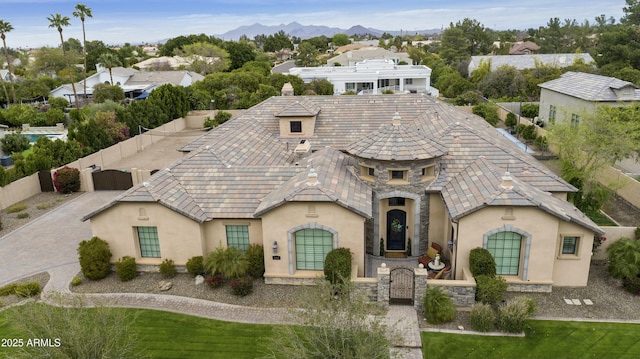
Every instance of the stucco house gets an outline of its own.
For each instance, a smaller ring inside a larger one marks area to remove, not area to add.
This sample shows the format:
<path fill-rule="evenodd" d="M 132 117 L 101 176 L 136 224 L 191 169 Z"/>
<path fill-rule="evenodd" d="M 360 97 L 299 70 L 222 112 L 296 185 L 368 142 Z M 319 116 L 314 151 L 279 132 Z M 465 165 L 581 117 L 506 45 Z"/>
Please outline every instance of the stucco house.
<path fill-rule="evenodd" d="M 169 71 L 141 71 L 131 68 L 117 67 L 111 68 L 111 74 L 110 76 L 109 69 L 97 65 L 97 73 L 86 78 L 86 92 L 88 97 L 91 97 L 95 85 L 100 83 L 111 84 L 111 76 L 113 76 L 113 85 L 118 85 L 123 89 L 127 98 L 135 98 L 149 93 L 159 86 L 166 84 L 171 84 L 177 86 L 189 86 L 205 77 L 195 72 L 185 70 Z M 72 105 L 75 101 L 71 84 L 63 84 L 50 92 L 50 97 L 61 97 L 67 99 Z M 84 81 L 75 83 L 76 92 L 79 98 L 83 97 L 84 91 Z"/>
<path fill-rule="evenodd" d="M 297 67 L 289 68 L 289 74 L 296 75 L 302 78 L 305 84 L 317 79 L 324 79 L 334 84 L 334 94 L 341 94 L 348 91 L 353 91 L 359 94 L 377 94 L 385 90 L 390 90 L 397 92 L 427 93 L 435 97 L 439 94 L 438 90 L 430 86 L 431 69 L 423 65 L 397 65 L 390 59 L 372 59 L 359 62 L 352 66 Z"/>
<path fill-rule="evenodd" d="M 586 113 L 594 113 L 596 108 L 603 105 L 618 107 L 631 105 L 640 101 L 640 87 L 630 82 L 611 77 L 579 72 L 567 72 L 559 78 L 539 84 L 541 89 L 540 100 L 539 119 L 544 122 L 555 122 L 570 121 L 574 123 L 579 123 L 581 114 Z"/>
<path fill-rule="evenodd" d="M 471 248 L 486 247 L 496 259 L 499 273 L 520 290 L 551 290 L 551 286 L 586 286 L 594 236 L 604 232 L 566 200 L 566 194 L 576 190 L 488 125 L 483 119 L 425 95 L 409 94 L 400 96 L 280 96 L 270 98 L 182 147 L 186 156 L 83 218 L 90 221 L 93 234 L 109 242 L 114 261 L 123 256 L 133 256 L 141 265 L 157 265 L 167 257 L 182 265 L 192 256 L 205 255 L 219 246 L 233 246 L 243 250 L 253 242 L 265 247 L 266 283 L 299 283 L 322 274 L 324 257 L 332 248 L 347 247 L 353 253 L 355 272 L 359 278 L 375 274 L 370 262 L 384 253 L 406 254 L 409 248 L 415 264 L 433 242 L 443 247 L 442 256 L 453 265 L 452 279 L 463 279 Z"/>
<path fill-rule="evenodd" d="M 360 49 L 347 51 L 342 53 L 327 60 L 327 66 L 353 66 L 365 60 L 384 59 L 390 60 L 397 65 L 403 62 L 406 64 L 412 64 L 413 62 L 407 53 L 399 53 L 376 47 L 365 47 Z"/>

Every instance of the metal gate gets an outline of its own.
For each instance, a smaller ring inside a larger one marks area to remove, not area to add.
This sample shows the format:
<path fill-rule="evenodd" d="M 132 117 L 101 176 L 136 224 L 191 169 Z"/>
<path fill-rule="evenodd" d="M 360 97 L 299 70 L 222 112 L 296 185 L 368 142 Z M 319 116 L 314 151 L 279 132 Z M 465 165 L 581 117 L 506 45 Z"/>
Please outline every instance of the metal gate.
<path fill-rule="evenodd" d="M 47 170 L 42 170 L 38 172 L 38 175 L 40 184 L 41 192 L 51 192 L 55 191 L 55 190 L 51 173 L 51 171 Z"/>
<path fill-rule="evenodd" d="M 93 172 L 92 175 L 94 186 L 94 190 L 125 190 L 133 187 L 133 183 L 131 173 L 118 170 L 106 170 L 102 171 Z"/>
<path fill-rule="evenodd" d="M 391 269 L 390 273 L 389 300 L 390 304 L 400 304 L 413 305 L 414 299 L 414 270 L 410 268 L 399 267 L 397 268 Z"/>

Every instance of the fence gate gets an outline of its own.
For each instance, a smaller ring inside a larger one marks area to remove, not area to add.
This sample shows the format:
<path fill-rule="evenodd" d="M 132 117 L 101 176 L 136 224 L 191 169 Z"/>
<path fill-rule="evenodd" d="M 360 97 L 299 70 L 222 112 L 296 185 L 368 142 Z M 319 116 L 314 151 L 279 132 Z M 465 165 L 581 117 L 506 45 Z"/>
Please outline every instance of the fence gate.
<path fill-rule="evenodd" d="M 102 171 L 93 172 L 92 176 L 94 184 L 94 188 L 96 191 L 101 190 L 126 190 L 133 187 L 133 183 L 131 173 L 118 170 L 106 170 Z"/>
<path fill-rule="evenodd" d="M 390 273 L 389 300 L 390 304 L 400 304 L 413 305 L 414 297 L 414 270 L 409 268 L 400 267 L 391 269 Z"/>
<path fill-rule="evenodd" d="M 38 172 L 38 175 L 40 184 L 41 192 L 51 192 L 55 191 L 51 173 L 52 172 L 47 170 L 43 170 Z"/>

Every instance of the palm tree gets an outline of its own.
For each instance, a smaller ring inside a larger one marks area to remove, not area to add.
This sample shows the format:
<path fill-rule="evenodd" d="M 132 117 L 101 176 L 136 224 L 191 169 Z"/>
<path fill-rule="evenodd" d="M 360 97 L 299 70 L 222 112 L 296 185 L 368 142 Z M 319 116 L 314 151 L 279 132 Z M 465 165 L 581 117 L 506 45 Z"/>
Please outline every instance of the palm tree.
<path fill-rule="evenodd" d="M 116 54 L 110 52 L 106 52 L 102 54 L 101 54 L 97 61 L 100 65 L 109 69 L 110 79 L 110 83 L 113 87 L 114 84 L 113 82 L 112 69 L 113 67 L 122 66 L 122 64 L 120 60 Z"/>
<path fill-rule="evenodd" d="M 13 103 L 17 103 L 16 94 L 13 81 L 11 62 L 9 58 L 8 53 L 6 42 L 6 37 L 5 33 L 9 32 L 13 30 L 13 26 L 8 22 L 3 21 L 5 20 L 0 20 L 0 37 L 3 42 L 4 51 L 9 73 L 9 79 L 11 84 L 11 88 L 13 97 Z M 9 97 L 4 80 L 1 80 L 4 92 L 6 97 L 7 103 L 9 103 Z"/>
<path fill-rule="evenodd" d="M 82 23 L 83 37 L 83 47 L 84 69 L 83 75 L 84 79 L 83 85 L 84 93 L 85 100 L 87 96 L 86 89 L 87 67 L 86 39 L 85 22 L 85 17 L 92 17 L 92 10 L 83 4 L 76 4 L 75 9 L 76 11 L 73 12 L 73 16 L 80 19 Z"/>
<path fill-rule="evenodd" d="M 51 14 L 47 19 L 50 21 L 49 28 L 56 28 L 59 33 L 63 55 L 65 59 L 69 73 L 70 78 L 73 91 L 76 108 L 79 109 L 79 103 L 72 72 L 66 53 L 64 45 L 64 41 L 62 33 L 64 29 L 62 28 L 70 25 L 69 21 L 69 17 L 56 13 L 55 15 Z"/>

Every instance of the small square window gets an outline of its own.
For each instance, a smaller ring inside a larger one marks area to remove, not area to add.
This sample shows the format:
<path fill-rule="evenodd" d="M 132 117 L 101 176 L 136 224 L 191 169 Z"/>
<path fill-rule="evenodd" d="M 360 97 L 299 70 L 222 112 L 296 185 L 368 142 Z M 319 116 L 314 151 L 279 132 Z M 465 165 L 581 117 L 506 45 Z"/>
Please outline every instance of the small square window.
<path fill-rule="evenodd" d="M 577 255 L 578 244 L 579 242 L 579 237 L 575 236 L 564 236 L 563 238 L 561 255 L 562 254 L 568 254 Z"/>
<path fill-rule="evenodd" d="M 392 170 L 391 173 L 391 179 L 403 180 L 404 179 L 404 175 L 405 171 L 399 170 Z"/>
<path fill-rule="evenodd" d="M 369 176 L 373 176 L 375 175 L 375 171 L 374 168 L 369 167 L 368 170 L 368 174 Z"/>
<path fill-rule="evenodd" d="M 301 133 L 302 131 L 302 122 L 300 121 L 290 121 L 290 132 L 293 133 Z"/>

